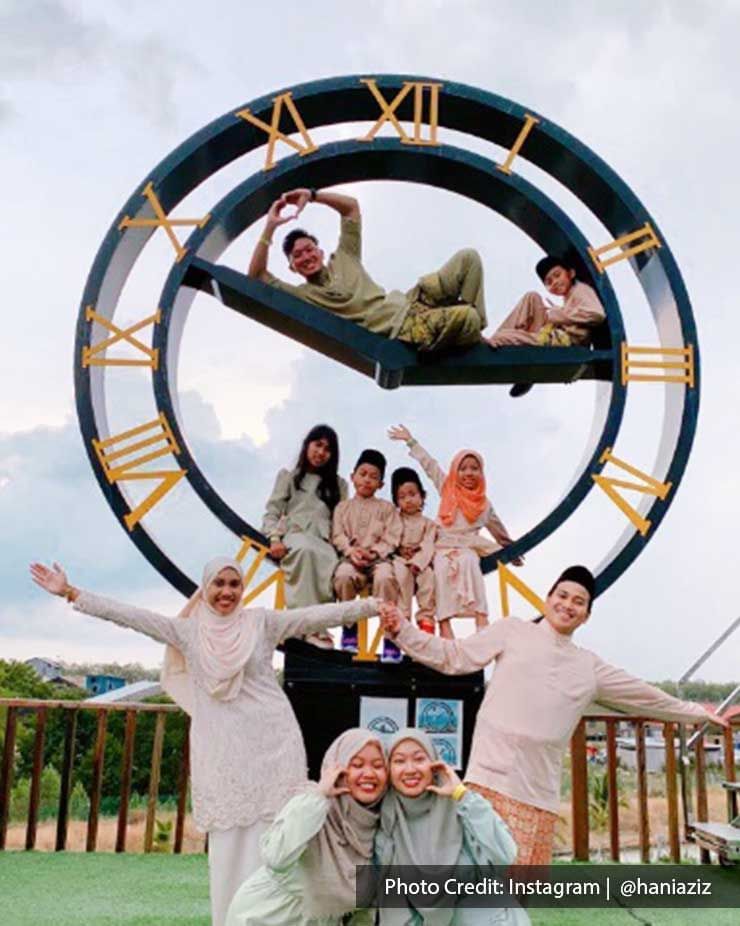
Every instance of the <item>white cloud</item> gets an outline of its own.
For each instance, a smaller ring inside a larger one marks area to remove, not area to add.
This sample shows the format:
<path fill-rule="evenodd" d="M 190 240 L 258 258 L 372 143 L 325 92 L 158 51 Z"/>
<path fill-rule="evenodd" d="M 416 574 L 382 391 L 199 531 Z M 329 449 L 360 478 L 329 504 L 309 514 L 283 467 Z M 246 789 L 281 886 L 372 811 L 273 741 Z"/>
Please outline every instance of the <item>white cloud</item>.
<path fill-rule="evenodd" d="M 70 93 L 78 93 L 92 81 L 107 80 L 120 81 L 131 108 L 159 127 L 172 126 L 176 120 L 176 83 L 185 73 L 202 74 L 202 67 L 197 56 L 178 51 L 162 37 L 151 34 L 145 22 L 130 36 L 108 23 L 95 6 L 89 14 L 57 0 L 40 0 L 31 4 L 7 0 L 0 11 L 0 75 L 17 93 L 28 82 L 60 81 Z"/>

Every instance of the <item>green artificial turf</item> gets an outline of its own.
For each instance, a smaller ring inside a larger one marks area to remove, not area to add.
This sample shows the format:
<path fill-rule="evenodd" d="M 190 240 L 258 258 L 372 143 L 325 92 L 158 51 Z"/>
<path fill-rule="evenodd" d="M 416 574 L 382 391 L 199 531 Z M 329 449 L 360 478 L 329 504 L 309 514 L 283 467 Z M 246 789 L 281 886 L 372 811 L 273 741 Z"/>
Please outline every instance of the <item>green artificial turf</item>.
<path fill-rule="evenodd" d="M 203 855 L 167 855 L 1 852 L 0 857 L 0 923 L 4 926 L 176 926 L 210 926 L 207 858 Z"/>
<path fill-rule="evenodd" d="M 167 855 L 0 852 L 0 926 L 175 926 L 210 926 L 207 861 L 205 855 Z M 532 926 L 645 926 L 698 926 L 710 923 L 714 926 L 736 926 L 740 921 L 739 910 L 686 910 L 662 909 L 630 911 L 616 908 L 571 910 L 561 908 L 530 910 Z"/>
<path fill-rule="evenodd" d="M 532 926 L 736 926 L 740 920 L 740 915 L 737 910 L 714 909 L 694 910 L 659 909 L 643 910 L 637 909 L 631 910 L 605 909 L 594 909 L 573 910 L 559 909 L 542 909 L 530 911 Z"/>

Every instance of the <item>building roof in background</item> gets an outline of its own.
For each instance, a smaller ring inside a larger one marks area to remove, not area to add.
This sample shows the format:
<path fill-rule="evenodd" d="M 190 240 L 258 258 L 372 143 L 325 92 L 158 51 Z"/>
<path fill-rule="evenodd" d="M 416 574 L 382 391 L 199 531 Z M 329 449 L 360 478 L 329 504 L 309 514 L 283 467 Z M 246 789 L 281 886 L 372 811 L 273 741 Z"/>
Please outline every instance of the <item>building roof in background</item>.
<path fill-rule="evenodd" d="M 136 702 L 162 693 L 162 688 L 159 681 L 141 680 L 87 699 L 83 703 L 103 703 Z"/>

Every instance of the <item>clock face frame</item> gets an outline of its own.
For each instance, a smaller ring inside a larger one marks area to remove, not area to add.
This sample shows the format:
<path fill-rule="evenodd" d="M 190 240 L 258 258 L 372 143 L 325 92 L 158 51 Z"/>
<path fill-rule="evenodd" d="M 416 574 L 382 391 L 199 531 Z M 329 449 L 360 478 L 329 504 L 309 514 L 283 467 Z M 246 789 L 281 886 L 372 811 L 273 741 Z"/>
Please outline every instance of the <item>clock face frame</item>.
<path fill-rule="evenodd" d="M 605 590 L 634 561 L 662 521 L 684 473 L 695 433 L 699 398 L 699 354 L 692 308 L 677 265 L 657 224 L 622 180 L 592 151 L 546 118 L 504 98 L 457 83 L 402 75 L 340 77 L 301 85 L 260 98 L 216 120 L 182 144 L 147 176 L 120 210 L 100 248 L 87 281 L 78 318 L 75 351 L 75 383 L 78 418 L 91 466 L 114 514 L 147 560 L 180 592 L 190 595 L 196 586 L 147 532 L 145 516 L 184 477 L 208 510 L 236 536 L 264 549 L 266 538 L 221 498 L 202 472 L 189 447 L 177 403 L 177 369 L 181 336 L 194 295 L 200 290 L 390 387 L 417 383 L 598 380 L 594 422 L 581 466 L 555 509 L 505 551 L 482 560 L 484 572 L 538 545 L 570 517 L 591 491 L 603 490 L 625 515 L 625 528 L 597 569 L 597 594 Z M 296 185 L 316 188 L 374 178 L 428 184 L 474 199 L 512 222 L 547 253 L 575 253 L 607 311 L 608 342 L 590 348 L 506 348 L 494 352 L 483 346 L 446 358 L 422 360 L 407 346 L 375 335 L 218 264 L 218 257 L 243 231 L 262 217 L 277 196 Z M 155 309 L 127 330 L 116 325 L 114 315 L 130 271 L 153 234 L 167 234 L 175 256 Z M 627 390 L 653 388 L 663 382 L 665 401 L 659 450 L 652 473 L 644 472 L 645 461 L 621 460 L 612 453 L 623 420 Z M 106 410 L 105 370 L 111 365 L 150 367 L 158 418 L 111 435 Z M 193 189 L 236 158 L 262 146 L 266 149 L 265 167 L 232 190 L 206 216 L 180 219 L 174 209 Z M 622 260 L 629 261 L 655 321 L 656 343 L 648 347 L 627 345 L 621 311 L 606 268 Z M 590 243 L 560 207 L 515 171 L 518 157 L 531 161 L 580 199 L 614 237 L 610 243 Z M 436 140 L 439 126 L 481 138 L 510 151 L 503 163 Z M 360 139 L 313 144 L 310 130 L 348 122 L 369 124 L 368 133 Z M 127 494 L 127 483 L 144 480 L 152 493 L 136 505 Z M 134 348 L 134 359 L 117 360 L 113 348 L 123 342 Z M 377 136 L 383 125 L 393 127 L 397 137 Z M 639 502 L 633 505 L 624 490 L 638 492 Z M 181 227 L 192 229 L 185 241 Z M 143 339 L 151 329 L 151 346 Z"/>

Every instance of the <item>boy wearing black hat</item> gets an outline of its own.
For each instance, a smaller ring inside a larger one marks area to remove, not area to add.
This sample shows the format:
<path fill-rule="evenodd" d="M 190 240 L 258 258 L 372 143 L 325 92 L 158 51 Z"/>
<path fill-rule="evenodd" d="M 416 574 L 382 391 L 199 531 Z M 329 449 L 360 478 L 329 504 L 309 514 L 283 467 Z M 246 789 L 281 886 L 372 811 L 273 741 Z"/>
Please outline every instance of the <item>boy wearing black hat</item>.
<path fill-rule="evenodd" d="M 559 307 L 545 302 L 537 292 L 526 293 L 493 335 L 485 341 L 493 348 L 505 346 L 555 346 L 588 345 L 591 337 L 591 330 L 605 320 L 605 311 L 594 289 L 587 284 L 577 280 L 577 270 L 571 258 L 548 255 L 539 261 L 534 269 L 549 293 L 562 299 L 564 303 Z"/>
<path fill-rule="evenodd" d="M 423 516 L 422 511 L 426 494 L 416 470 L 409 467 L 400 467 L 393 472 L 391 492 L 393 500 L 399 510 L 403 526 L 399 549 L 393 560 L 394 575 L 399 588 L 399 608 L 406 618 L 410 619 L 414 592 L 417 599 L 416 621 L 419 629 L 433 634 L 435 630 L 435 583 L 432 562 L 434 555 L 437 526 L 433 521 Z"/>
<path fill-rule="evenodd" d="M 353 498 L 340 502 L 334 510 L 332 526 L 332 542 L 342 557 L 335 571 L 333 582 L 336 596 L 339 601 L 350 601 L 371 583 L 373 597 L 393 603 L 398 601 L 398 589 L 389 556 L 399 547 L 402 531 L 401 516 L 390 502 L 374 497 L 383 485 L 386 463 L 384 455 L 375 449 L 366 449 L 360 455 L 350 477 L 356 493 Z M 357 624 L 343 628 L 341 649 L 351 652 L 357 652 Z"/>

